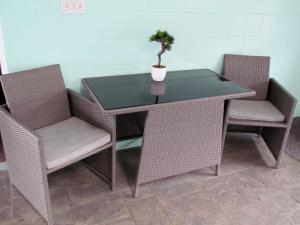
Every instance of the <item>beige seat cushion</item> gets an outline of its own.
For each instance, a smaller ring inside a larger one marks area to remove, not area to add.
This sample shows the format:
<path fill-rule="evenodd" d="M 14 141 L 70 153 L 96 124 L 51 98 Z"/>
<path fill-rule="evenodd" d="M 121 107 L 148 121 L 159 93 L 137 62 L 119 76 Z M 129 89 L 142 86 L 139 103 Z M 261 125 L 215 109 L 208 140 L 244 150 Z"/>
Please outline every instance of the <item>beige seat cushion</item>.
<path fill-rule="evenodd" d="M 229 114 L 229 118 L 235 119 L 248 120 L 262 121 L 273 122 L 280 122 L 284 121 L 285 117 L 271 102 L 267 101 L 263 101 L 243 100 L 232 100 L 230 107 Z"/>
<path fill-rule="evenodd" d="M 76 117 L 72 117 L 64 121 L 36 130 L 36 132 L 41 138 L 43 142 L 43 146 L 45 153 L 46 163 L 48 169 L 53 169 L 82 156 L 110 142 L 111 138 L 110 134 L 105 131 L 98 128 Z"/>

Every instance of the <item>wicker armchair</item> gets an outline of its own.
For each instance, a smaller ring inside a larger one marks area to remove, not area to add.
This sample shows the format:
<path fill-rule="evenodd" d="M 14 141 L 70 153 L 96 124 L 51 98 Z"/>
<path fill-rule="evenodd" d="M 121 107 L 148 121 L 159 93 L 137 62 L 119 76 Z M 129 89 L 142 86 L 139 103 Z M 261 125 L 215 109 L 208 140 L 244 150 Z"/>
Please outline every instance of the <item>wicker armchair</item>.
<path fill-rule="evenodd" d="M 256 91 L 256 96 L 237 100 L 232 100 L 229 104 L 229 111 L 225 125 L 229 131 L 238 131 L 257 132 L 263 139 L 276 160 L 275 168 L 279 168 L 280 159 L 283 152 L 284 152 L 287 139 L 293 118 L 293 115 L 297 100 L 273 78 L 269 79 L 269 73 L 270 57 L 233 55 L 224 55 L 224 76 L 243 85 Z"/>
<path fill-rule="evenodd" d="M 85 98 L 71 90 L 66 90 L 59 65 L 55 65 L 47 67 L 1 76 L 1 81 L 7 101 L 7 108 L 0 108 L 0 126 L 3 143 L 6 156 L 11 188 L 15 187 L 32 205 L 50 225 L 53 225 L 53 217 L 51 211 L 47 175 L 53 172 L 101 151 L 110 151 L 113 159 L 115 155 L 115 138 L 111 135 L 113 128 L 113 118 L 104 114 L 95 103 Z M 111 171 L 110 181 L 113 189 L 114 183 L 113 165 L 114 159 L 106 163 L 107 171 Z"/>

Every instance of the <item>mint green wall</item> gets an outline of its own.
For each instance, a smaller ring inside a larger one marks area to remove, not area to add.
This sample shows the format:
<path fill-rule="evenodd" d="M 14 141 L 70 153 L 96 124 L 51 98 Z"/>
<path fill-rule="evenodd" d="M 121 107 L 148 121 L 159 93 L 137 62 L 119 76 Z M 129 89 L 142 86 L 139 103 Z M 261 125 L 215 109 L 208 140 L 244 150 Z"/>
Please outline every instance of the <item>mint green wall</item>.
<path fill-rule="evenodd" d="M 155 54 L 158 50 L 158 45 L 148 42 L 148 36 L 158 28 L 166 29 L 175 36 L 176 40 L 173 50 L 164 55 L 163 60 L 170 70 L 197 68 L 210 68 L 219 72 L 222 65 L 222 58 L 224 53 L 231 53 L 261 55 L 268 55 L 272 56 L 271 69 L 271 76 L 275 77 L 295 95 L 300 98 L 299 84 L 300 80 L 300 0 L 130 0 L 86 0 L 87 10 L 86 15 L 60 15 L 60 0 L 0 0 L 0 14 L 4 32 L 5 44 L 9 72 L 57 63 L 61 64 L 67 86 L 79 90 L 81 86 L 80 82 L 81 78 L 85 77 L 144 72 L 149 71 L 151 66 L 156 60 Z M 296 113 L 300 116 L 300 103 Z"/>

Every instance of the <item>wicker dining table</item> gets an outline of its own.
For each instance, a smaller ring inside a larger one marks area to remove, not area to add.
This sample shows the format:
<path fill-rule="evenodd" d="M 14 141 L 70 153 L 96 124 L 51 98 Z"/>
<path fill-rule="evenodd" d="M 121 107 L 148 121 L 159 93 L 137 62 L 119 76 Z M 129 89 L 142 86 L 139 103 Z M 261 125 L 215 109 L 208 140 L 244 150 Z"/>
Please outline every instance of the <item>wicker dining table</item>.
<path fill-rule="evenodd" d="M 219 171 L 222 152 L 225 137 L 224 122 L 228 114 L 228 104 L 231 99 L 253 96 L 255 92 L 223 77 L 209 69 L 189 70 L 168 72 L 166 79 L 162 82 L 154 82 L 149 73 L 127 75 L 86 78 L 82 81 L 89 98 L 98 104 L 100 112 L 111 117 L 115 126 L 111 137 L 117 141 L 137 137 L 143 137 L 139 164 L 134 195 L 137 196 L 139 185 L 144 183 L 192 171 L 211 166 L 215 166 L 217 175 Z M 93 157 L 87 162 L 94 171 L 103 170 L 103 157 Z M 115 154 L 110 156 L 115 166 Z"/>

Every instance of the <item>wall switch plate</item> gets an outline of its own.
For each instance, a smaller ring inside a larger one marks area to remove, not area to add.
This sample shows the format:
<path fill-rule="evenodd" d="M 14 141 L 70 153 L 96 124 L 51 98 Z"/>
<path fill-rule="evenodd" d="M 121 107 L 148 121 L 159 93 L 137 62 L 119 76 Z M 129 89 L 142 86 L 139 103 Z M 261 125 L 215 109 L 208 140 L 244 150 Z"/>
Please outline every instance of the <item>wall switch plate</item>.
<path fill-rule="evenodd" d="M 84 14 L 86 11 L 86 7 L 85 0 L 61 0 L 61 10 L 62 14 Z"/>

